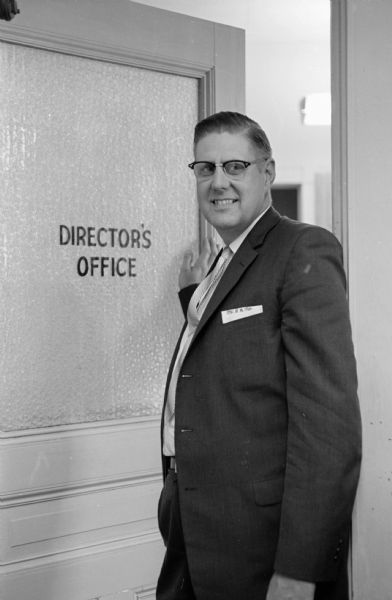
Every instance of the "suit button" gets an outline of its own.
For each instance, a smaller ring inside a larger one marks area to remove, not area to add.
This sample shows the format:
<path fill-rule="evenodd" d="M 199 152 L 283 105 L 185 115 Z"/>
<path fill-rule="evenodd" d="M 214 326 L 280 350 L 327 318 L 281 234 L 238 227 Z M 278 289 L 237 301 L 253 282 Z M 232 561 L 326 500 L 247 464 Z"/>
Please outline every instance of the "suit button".
<path fill-rule="evenodd" d="M 335 554 L 333 558 L 334 561 L 337 561 L 339 557 L 338 554 Z"/>

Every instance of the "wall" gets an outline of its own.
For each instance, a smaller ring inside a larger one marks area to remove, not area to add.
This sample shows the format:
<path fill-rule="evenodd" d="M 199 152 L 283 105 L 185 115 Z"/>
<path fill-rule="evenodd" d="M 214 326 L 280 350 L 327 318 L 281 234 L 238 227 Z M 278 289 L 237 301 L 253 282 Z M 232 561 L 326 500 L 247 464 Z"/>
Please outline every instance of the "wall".
<path fill-rule="evenodd" d="M 314 92 L 328 92 L 330 87 L 329 0 L 243 0 L 239 3 L 235 0 L 198 0 L 140 0 L 141 3 L 246 29 L 246 112 L 265 128 L 272 144 L 277 164 L 277 184 L 300 184 L 302 188 L 301 219 L 330 227 L 330 207 L 329 180 L 321 189 L 317 183 L 322 175 L 330 173 L 330 127 L 304 127 L 301 121 L 299 104 L 306 94 Z"/>
<path fill-rule="evenodd" d="M 392 3 L 388 0 L 347 0 L 347 20 L 348 170 L 349 279 L 351 312 L 360 380 L 359 390 L 363 416 L 364 456 L 354 529 L 354 600 L 390 600 L 392 596 L 391 562 L 392 540 L 392 413 L 391 392 L 392 386 L 390 353 L 392 344 L 392 282 L 390 260 L 392 253 L 391 223 L 392 219 L 392 181 L 391 168 L 392 146 L 392 79 L 391 75 L 392 49 L 390 26 L 392 22 Z"/>

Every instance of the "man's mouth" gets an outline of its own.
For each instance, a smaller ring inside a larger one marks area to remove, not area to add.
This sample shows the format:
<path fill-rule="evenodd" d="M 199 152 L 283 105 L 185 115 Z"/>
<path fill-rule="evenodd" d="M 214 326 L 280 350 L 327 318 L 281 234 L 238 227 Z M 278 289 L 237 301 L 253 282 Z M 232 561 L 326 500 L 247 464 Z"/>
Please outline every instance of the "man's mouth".
<path fill-rule="evenodd" d="M 228 206 L 238 202 L 238 199 L 230 198 L 215 199 L 217 198 L 211 200 L 211 202 L 216 206 Z"/>

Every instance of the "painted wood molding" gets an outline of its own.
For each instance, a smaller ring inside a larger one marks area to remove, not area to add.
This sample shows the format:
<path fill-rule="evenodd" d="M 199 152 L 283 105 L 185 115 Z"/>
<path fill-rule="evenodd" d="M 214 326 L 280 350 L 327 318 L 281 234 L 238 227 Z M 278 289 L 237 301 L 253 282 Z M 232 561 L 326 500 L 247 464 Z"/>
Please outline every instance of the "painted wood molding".
<path fill-rule="evenodd" d="M 76 425 L 30 431 L 19 432 L 13 437 L 8 436 L 0 438 L 0 497 L 3 507 L 22 503 L 35 502 L 39 499 L 69 496 L 75 492 L 79 493 L 93 487 L 97 489 L 112 489 L 133 483 L 161 480 L 159 418 L 143 418 L 114 423 L 110 422 L 90 425 Z M 150 452 L 142 452 L 147 447 Z"/>
<path fill-rule="evenodd" d="M 347 91 L 347 5 L 346 0 L 334 0 L 331 4 L 331 87 L 332 125 L 331 129 L 332 171 L 332 208 L 333 232 L 343 245 L 345 270 L 348 275 L 348 145 L 348 135 L 347 108 L 348 104 Z"/>

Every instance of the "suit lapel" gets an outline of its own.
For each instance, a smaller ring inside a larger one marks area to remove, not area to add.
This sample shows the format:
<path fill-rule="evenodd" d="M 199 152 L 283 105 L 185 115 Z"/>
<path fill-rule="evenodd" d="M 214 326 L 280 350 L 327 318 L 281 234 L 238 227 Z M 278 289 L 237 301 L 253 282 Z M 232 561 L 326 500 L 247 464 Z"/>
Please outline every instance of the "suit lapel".
<path fill-rule="evenodd" d="M 254 261 L 258 254 L 255 249 L 244 241 L 244 243 L 231 260 L 224 274 L 206 307 L 195 333 L 194 340 L 200 331 L 213 314 L 230 291 L 237 283 L 250 264 Z"/>
<path fill-rule="evenodd" d="M 261 247 L 269 231 L 275 227 L 282 217 L 272 206 L 250 232 L 230 262 L 208 304 L 203 314 L 195 333 L 190 347 L 193 345 L 200 332 L 218 308 L 227 295 L 240 279 L 243 274 L 257 257 L 259 253 L 258 248 Z"/>

